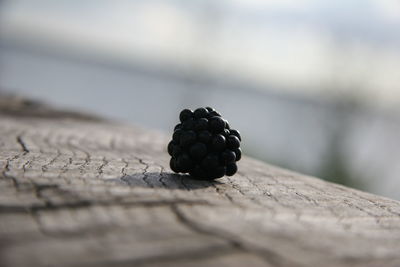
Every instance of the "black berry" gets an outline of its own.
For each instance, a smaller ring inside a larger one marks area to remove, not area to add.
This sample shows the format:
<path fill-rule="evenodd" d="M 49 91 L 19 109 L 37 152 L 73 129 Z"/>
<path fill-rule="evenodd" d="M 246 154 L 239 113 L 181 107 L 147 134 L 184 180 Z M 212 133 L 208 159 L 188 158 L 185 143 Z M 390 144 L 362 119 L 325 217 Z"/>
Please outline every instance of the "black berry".
<path fill-rule="evenodd" d="M 210 142 L 212 137 L 212 134 L 208 131 L 202 131 L 198 133 L 198 140 L 203 143 L 206 144 Z"/>
<path fill-rule="evenodd" d="M 205 108 L 199 108 L 195 110 L 194 113 L 194 117 L 198 119 L 202 118 L 206 118 L 208 115 L 209 111 Z"/>
<path fill-rule="evenodd" d="M 205 179 L 207 178 L 207 174 L 206 172 L 201 166 L 197 165 L 188 173 L 191 175 L 191 176 L 197 178 L 201 179 Z"/>
<path fill-rule="evenodd" d="M 193 131 L 186 131 L 182 133 L 180 137 L 180 145 L 183 147 L 190 145 L 196 141 L 196 133 Z"/>
<path fill-rule="evenodd" d="M 221 133 L 226 139 L 230 134 L 230 130 L 226 129 L 224 129 Z"/>
<path fill-rule="evenodd" d="M 189 152 L 191 157 L 194 159 L 198 160 L 204 158 L 205 155 L 206 157 L 207 151 L 207 146 L 204 144 L 200 142 L 198 142 L 191 146 Z"/>
<path fill-rule="evenodd" d="M 208 120 L 205 118 L 201 118 L 196 121 L 195 120 L 194 129 L 197 131 L 207 130 L 208 126 Z"/>
<path fill-rule="evenodd" d="M 174 141 L 170 141 L 167 148 L 169 155 L 173 156 L 171 155 L 173 155 L 173 151 L 175 146 Z"/>
<path fill-rule="evenodd" d="M 177 167 L 184 172 L 189 172 L 192 168 L 194 166 L 194 162 L 192 160 L 189 156 L 188 154 L 182 154 L 178 157 L 177 162 Z"/>
<path fill-rule="evenodd" d="M 221 114 L 214 110 L 209 112 L 209 117 L 216 116 L 221 117 Z"/>
<path fill-rule="evenodd" d="M 235 136 L 241 141 L 242 140 L 241 137 L 240 132 L 234 129 L 231 129 L 230 132 L 230 134 Z"/>
<path fill-rule="evenodd" d="M 237 171 L 237 167 L 236 163 L 229 163 L 228 165 L 227 163 L 226 170 L 226 174 L 227 176 L 231 176 L 235 174 Z"/>
<path fill-rule="evenodd" d="M 221 155 L 221 160 L 222 158 L 223 163 L 230 163 L 235 162 L 236 158 L 236 155 L 234 151 L 228 149 L 224 151 L 223 151 Z"/>
<path fill-rule="evenodd" d="M 193 130 L 195 126 L 195 124 L 196 124 L 194 119 L 193 118 L 189 118 L 185 120 L 182 124 L 182 129 L 185 130 Z"/>
<path fill-rule="evenodd" d="M 219 159 L 217 154 L 209 154 L 203 159 L 201 163 L 201 167 L 205 169 L 205 170 L 214 169 L 218 167 L 219 163 Z"/>
<path fill-rule="evenodd" d="M 179 117 L 181 122 L 183 122 L 187 120 L 188 119 L 193 117 L 193 112 L 189 109 L 185 109 L 181 111 Z"/>
<path fill-rule="evenodd" d="M 226 173 L 226 167 L 224 166 L 218 166 L 210 175 L 212 179 L 220 178 L 224 176 Z"/>
<path fill-rule="evenodd" d="M 170 162 L 170 166 L 171 170 L 172 170 L 177 173 L 181 171 L 177 168 L 176 161 L 174 158 L 171 158 Z"/>
<path fill-rule="evenodd" d="M 211 146 L 214 151 L 223 151 L 225 149 L 226 145 L 226 139 L 223 135 L 217 134 L 219 135 L 215 135 L 212 140 Z"/>
<path fill-rule="evenodd" d="M 240 133 L 236 130 L 230 128 L 228 121 L 222 118 L 220 114 L 210 107 L 204 108 L 197 108 L 194 112 L 189 109 L 182 110 L 179 116 L 180 122 L 174 128 L 172 139 L 168 144 L 167 149 L 170 156 L 171 154 L 170 166 L 171 170 L 177 173 L 188 173 L 194 178 L 206 180 L 211 180 L 223 177 L 225 175 L 233 176 L 237 171 L 237 167 L 236 162 L 241 159 L 240 143 L 241 139 Z"/>
<path fill-rule="evenodd" d="M 225 124 L 225 128 L 229 130 L 230 128 L 229 122 L 226 120 L 224 120 Z"/>
<path fill-rule="evenodd" d="M 174 131 L 173 136 L 173 140 L 174 142 L 178 143 L 180 142 L 180 138 L 182 134 L 184 131 L 180 129 L 178 129 Z"/>
<path fill-rule="evenodd" d="M 228 148 L 234 150 L 232 149 L 236 149 L 240 147 L 240 141 L 236 136 L 232 135 L 231 135 L 229 136 L 228 137 L 226 143 Z"/>
<path fill-rule="evenodd" d="M 242 155 L 241 150 L 242 149 L 238 148 L 234 150 L 236 157 L 236 161 L 239 161 L 241 158 L 241 153 Z"/>
<path fill-rule="evenodd" d="M 211 132 L 215 133 L 219 133 L 223 131 L 225 127 L 225 123 L 223 119 L 219 117 L 215 116 L 209 119 L 209 128 Z"/>
<path fill-rule="evenodd" d="M 175 145 L 172 152 L 172 157 L 177 158 L 182 152 L 182 150 L 180 146 L 179 145 Z"/>
<path fill-rule="evenodd" d="M 178 129 L 181 129 L 182 128 L 182 124 L 180 123 L 178 124 L 174 127 L 174 131 Z"/>

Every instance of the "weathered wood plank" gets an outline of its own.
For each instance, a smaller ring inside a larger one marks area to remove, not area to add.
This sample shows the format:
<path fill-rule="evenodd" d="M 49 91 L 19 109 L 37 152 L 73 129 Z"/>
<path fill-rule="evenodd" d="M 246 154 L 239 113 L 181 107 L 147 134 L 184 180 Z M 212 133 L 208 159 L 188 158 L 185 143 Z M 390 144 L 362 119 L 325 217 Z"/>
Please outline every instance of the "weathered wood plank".
<path fill-rule="evenodd" d="M 265 266 L 400 266 L 400 203 L 395 201 L 277 168 L 247 157 L 240 161 L 240 170 L 237 175 L 210 182 L 192 180 L 172 173 L 168 167 L 168 157 L 165 148 L 168 138 L 159 133 L 104 121 L 88 116 L 48 109 L 42 106 L 3 98 L 0 105 L 0 266 L 136 266 Z"/>

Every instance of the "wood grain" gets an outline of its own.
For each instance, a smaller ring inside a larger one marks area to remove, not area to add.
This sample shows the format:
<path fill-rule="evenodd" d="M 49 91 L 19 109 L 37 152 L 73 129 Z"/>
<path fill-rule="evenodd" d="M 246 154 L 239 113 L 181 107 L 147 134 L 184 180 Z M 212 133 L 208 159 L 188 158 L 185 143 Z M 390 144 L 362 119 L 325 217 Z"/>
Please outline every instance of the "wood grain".
<path fill-rule="evenodd" d="M 186 176 L 173 174 L 168 167 L 169 156 L 166 152 L 167 137 L 159 133 L 110 122 L 89 116 L 55 110 L 3 97 L 0 106 L 0 266 L 161 266 L 271 266 L 400 266 L 400 202 L 392 200 L 274 167 L 248 157 L 240 161 L 238 174 L 211 182 L 193 180 Z"/>

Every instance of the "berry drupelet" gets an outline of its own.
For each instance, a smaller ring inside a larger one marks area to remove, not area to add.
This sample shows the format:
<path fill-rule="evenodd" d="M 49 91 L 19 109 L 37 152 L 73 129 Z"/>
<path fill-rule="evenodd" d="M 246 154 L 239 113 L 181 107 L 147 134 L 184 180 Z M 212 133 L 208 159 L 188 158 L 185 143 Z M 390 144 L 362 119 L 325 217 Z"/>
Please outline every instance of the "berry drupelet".
<path fill-rule="evenodd" d="M 220 114 L 212 108 L 208 107 L 204 108 L 199 108 L 194 111 L 187 109 L 182 110 L 179 116 L 180 122 L 174 128 L 174 132 L 167 148 L 168 152 L 171 156 L 170 165 L 171 170 L 177 173 L 188 173 L 194 178 L 206 180 L 211 180 L 225 176 L 223 175 L 233 176 L 237 171 L 237 163 L 241 158 L 241 151 L 240 147 L 241 137 L 239 131 L 231 128 L 227 120 L 223 119 Z"/>

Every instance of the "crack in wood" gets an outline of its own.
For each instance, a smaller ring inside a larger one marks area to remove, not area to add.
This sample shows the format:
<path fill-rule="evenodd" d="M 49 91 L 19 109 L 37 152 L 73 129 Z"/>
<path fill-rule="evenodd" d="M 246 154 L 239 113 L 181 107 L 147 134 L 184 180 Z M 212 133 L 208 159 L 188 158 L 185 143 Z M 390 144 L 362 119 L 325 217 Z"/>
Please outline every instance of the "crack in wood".
<path fill-rule="evenodd" d="M 208 236 L 217 237 L 228 242 L 232 248 L 240 251 L 253 253 L 263 259 L 266 263 L 271 264 L 274 266 L 292 266 L 288 262 L 275 253 L 269 250 L 257 248 L 248 248 L 240 238 L 230 235 L 229 233 L 223 232 L 219 229 L 214 229 L 207 227 L 203 226 L 195 221 L 190 219 L 180 210 L 178 205 L 172 205 L 171 209 L 176 216 L 179 221 L 193 231 Z"/>
<path fill-rule="evenodd" d="M 21 147 L 23 152 L 24 152 L 24 154 L 30 153 L 29 152 L 29 151 L 25 143 L 22 138 L 22 135 L 18 135 L 16 139 L 17 139 L 18 145 L 19 143 Z"/>

